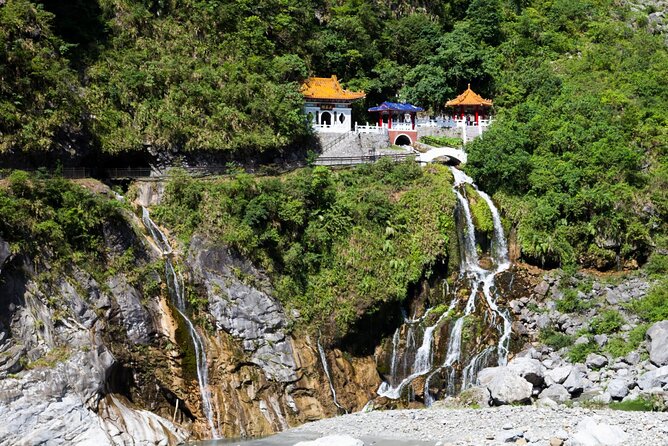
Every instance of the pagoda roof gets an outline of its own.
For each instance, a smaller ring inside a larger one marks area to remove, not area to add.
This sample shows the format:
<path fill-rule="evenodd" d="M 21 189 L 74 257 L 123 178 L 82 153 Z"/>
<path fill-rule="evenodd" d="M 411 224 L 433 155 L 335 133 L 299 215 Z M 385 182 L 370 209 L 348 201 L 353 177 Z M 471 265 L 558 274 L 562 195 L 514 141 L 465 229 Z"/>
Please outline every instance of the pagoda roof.
<path fill-rule="evenodd" d="M 446 106 L 464 106 L 468 105 L 473 106 L 492 106 L 493 103 L 492 100 L 482 98 L 481 96 L 476 93 L 470 88 L 470 84 L 468 84 L 468 88 L 461 94 L 454 99 L 450 100 L 446 102 Z"/>
<path fill-rule="evenodd" d="M 416 112 L 423 111 L 423 108 L 411 104 L 405 103 L 395 103 L 386 101 L 378 106 L 374 107 L 368 109 L 369 112 L 396 111 L 405 112 Z"/>
<path fill-rule="evenodd" d="M 332 78 L 312 77 L 308 78 L 301 87 L 301 94 L 307 99 L 330 100 L 357 100 L 365 97 L 365 92 L 363 91 L 356 92 L 343 89 L 340 84 L 335 74 L 330 77 Z"/>

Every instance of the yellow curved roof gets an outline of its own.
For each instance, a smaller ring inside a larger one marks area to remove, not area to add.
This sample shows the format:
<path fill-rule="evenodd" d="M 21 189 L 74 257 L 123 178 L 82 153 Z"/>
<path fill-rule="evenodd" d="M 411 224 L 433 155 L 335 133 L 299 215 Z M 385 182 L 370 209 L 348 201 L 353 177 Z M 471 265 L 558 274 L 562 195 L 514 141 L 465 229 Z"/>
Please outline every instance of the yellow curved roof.
<path fill-rule="evenodd" d="M 482 98 L 481 96 L 471 90 L 469 83 L 468 88 L 461 94 L 454 99 L 450 100 L 446 102 L 446 106 L 463 106 L 467 105 L 488 106 L 492 106 L 493 103 L 492 100 Z"/>
<path fill-rule="evenodd" d="M 349 91 L 342 88 L 336 76 L 332 74 L 331 78 L 311 77 L 307 79 L 301 88 L 301 92 L 305 98 L 310 99 L 351 100 L 359 99 L 365 97 L 365 92 L 362 91 L 358 92 Z"/>

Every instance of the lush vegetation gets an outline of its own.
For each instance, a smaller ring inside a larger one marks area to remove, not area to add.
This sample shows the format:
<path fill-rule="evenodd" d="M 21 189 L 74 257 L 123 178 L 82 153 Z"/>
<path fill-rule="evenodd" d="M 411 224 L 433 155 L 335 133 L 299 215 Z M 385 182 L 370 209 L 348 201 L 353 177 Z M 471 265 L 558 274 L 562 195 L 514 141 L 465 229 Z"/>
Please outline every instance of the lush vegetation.
<path fill-rule="evenodd" d="M 372 312 L 384 303 L 405 300 L 410 286 L 429 274 L 436 262 L 447 261 L 454 230 L 453 213 L 455 202 L 449 170 L 441 165 L 422 170 L 415 162 L 394 163 L 388 159 L 373 165 L 365 165 L 349 170 L 333 171 L 324 167 L 307 168 L 279 177 L 253 177 L 243 173 L 216 181 L 203 181 L 177 174 L 168 183 L 164 202 L 153 210 L 154 217 L 187 240 L 194 231 L 203 234 L 216 242 L 225 244 L 263 268 L 271 277 L 277 296 L 287 308 L 299 310 L 303 323 L 313 322 L 312 327 L 331 327 L 330 334 L 342 336 L 361 315 Z"/>
<path fill-rule="evenodd" d="M 644 16 L 616 6 L 605 0 L 577 1 L 560 0 L 552 2 L 530 2 L 502 26 L 503 42 L 497 46 L 499 64 L 494 78 L 498 119 L 484 137 L 469 144 L 468 170 L 484 190 L 496 193 L 497 200 L 518 227 L 518 238 L 524 258 L 548 266 L 577 264 L 605 269 L 620 266 L 632 267 L 644 261 L 653 245 L 660 244 L 668 221 L 666 201 L 668 133 L 668 79 L 663 75 L 668 69 L 668 54 L 664 38 L 643 32 Z"/>
<path fill-rule="evenodd" d="M 46 260 L 66 263 L 72 261 L 102 260 L 106 258 L 106 251 L 104 242 L 103 225 L 121 216 L 118 202 L 101 197 L 72 182 L 58 177 L 52 178 L 33 176 L 21 171 L 14 171 L 0 188 L 0 237 L 10 243 L 14 251 L 21 252 L 36 256 L 37 260 Z"/>
<path fill-rule="evenodd" d="M 433 146 L 438 147 L 458 147 L 462 146 L 463 142 L 461 138 L 448 137 L 442 136 L 425 136 L 420 138 L 420 142 Z"/>
<path fill-rule="evenodd" d="M 647 11 L 634 11 L 611 0 L 523 0 L 447 0 L 432 2 L 349 0 L 326 1 L 266 0 L 251 2 L 239 0 L 112 0 L 57 2 L 14 0 L 0 5 L 0 49 L 4 63 L 0 67 L 0 152 L 90 148 L 106 153 L 147 150 L 220 150 L 230 157 L 247 159 L 259 153 L 275 153 L 297 145 L 309 135 L 300 108 L 299 84 L 307 76 L 337 74 L 348 88 L 366 90 L 367 99 L 357 104 L 356 117 L 365 122 L 365 108 L 386 99 L 408 100 L 437 112 L 470 81 L 477 92 L 494 99 L 498 119 L 486 135 L 470 144 L 468 170 L 483 189 L 493 193 L 516 230 L 524 259 L 547 266 L 632 267 L 643 263 L 655 245 L 665 246 L 668 217 L 668 78 L 668 55 L 664 37 L 647 33 Z"/>

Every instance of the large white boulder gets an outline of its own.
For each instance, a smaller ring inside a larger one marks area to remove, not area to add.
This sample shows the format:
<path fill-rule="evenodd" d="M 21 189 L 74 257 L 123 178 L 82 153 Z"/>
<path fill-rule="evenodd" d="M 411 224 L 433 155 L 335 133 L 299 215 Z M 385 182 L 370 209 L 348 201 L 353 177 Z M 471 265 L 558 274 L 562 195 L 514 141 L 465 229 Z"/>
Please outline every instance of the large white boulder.
<path fill-rule="evenodd" d="M 546 383 L 547 385 L 554 383 L 559 384 L 563 384 L 566 379 L 567 379 L 573 368 L 573 365 L 564 365 L 550 370 L 545 373 Z"/>
<path fill-rule="evenodd" d="M 668 364 L 668 320 L 663 320 L 665 321 L 657 322 L 648 329 L 646 336 L 649 342 L 650 361 L 660 367 Z"/>
<path fill-rule="evenodd" d="M 571 396 L 567 389 L 561 384 L 553 384 L 547 388 L 542 391 L 539 396 L 539 399 L 550 399 L 558 403 L 563 403 L 571 399 Z"/>
<path fill-rule="evenodd" d="M 577 426 L 575 435 L 571 438 L 570 443 L 573 446 L 614 446 L 627 444 L 629 437 L 621 428 L 603 423 L 597 423 L 592 417 L 585 417 Z"/>
<path fill-rule="evenodd" d="M 663 385 L 668 383 L 668 366 L 664 366 L 648 372 L 639 377 L 637 382 L 639 387 L 643 390 L 647 390 L 656 387 L 662 387 Z"/>
<path fill-rule="evenodd" d="M 509 370 L 511 370 L 531 383 L 535 386 L 542 386 L 544 379 L 544 367 L 538 360 L 527 357 L 517 357 L 510 361 L 507 366 Z"/>
<path fill-rule="evenodd" d="M 498 405 L 520 403 L 528 402 L 531 398 L 533 387 L 531 383 L 514 372 L 507 367 L 490 367 L 482 370 L 478 376 L 478 381 L 480 385 L 487 387 L 490 392 L 493 402 Z"/>
<path fill-rule="evenodd" d="M 629 380 L 622 378 L 615 378 L 608 383 L 607 392 L 615 399 L 623 399 L 629 392 L 629 388 L 630 384 Z"/>

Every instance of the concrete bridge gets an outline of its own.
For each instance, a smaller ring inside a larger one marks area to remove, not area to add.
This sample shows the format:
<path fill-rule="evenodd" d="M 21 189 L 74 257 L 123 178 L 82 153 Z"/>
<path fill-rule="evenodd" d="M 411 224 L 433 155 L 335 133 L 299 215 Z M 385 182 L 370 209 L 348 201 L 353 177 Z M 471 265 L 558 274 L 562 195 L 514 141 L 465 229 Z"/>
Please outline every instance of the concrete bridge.
<path fill-rule="evenodd" d="M 430 163 L 437 159 L 442 157 L 450 161 L 448 164 L 465 164 L 467 161 L 467 154 L 462 149 L 447 147 L 433 147 L 425 144 L 421 144 L 421 147 L 427 149 L 427 151 L 416 156 L 416 160 L 422 163 Z"/>

